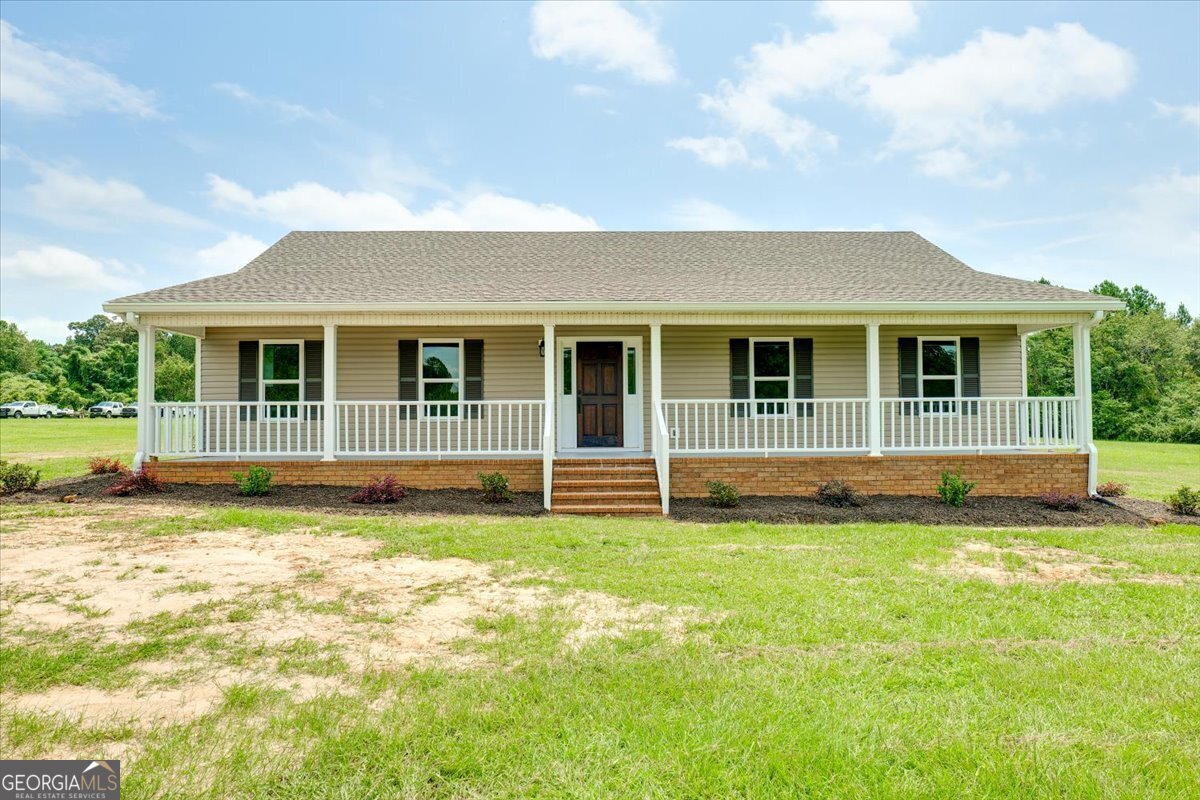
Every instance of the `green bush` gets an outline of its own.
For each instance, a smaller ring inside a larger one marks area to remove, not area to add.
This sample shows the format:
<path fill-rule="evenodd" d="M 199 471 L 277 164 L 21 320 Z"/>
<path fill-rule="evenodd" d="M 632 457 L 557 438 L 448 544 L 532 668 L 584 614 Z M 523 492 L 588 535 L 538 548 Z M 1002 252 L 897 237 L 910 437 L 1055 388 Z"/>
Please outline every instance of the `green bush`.
<path fill-rule="evenodd" d="M 1182 486 L 1166 498 L 1166 502 L 1174 513 L 1192 516 L 1196 515 L 1200 509 L 1200 490 L 1193 489 L 1187 486 Z"/>
<path fill-rule="evenodd" d="M 709 501 L 711 505 L 722 508 L 729 508 L 736 507 L 740 501 L 740 494 L 734 485 L 718 481 L 708 481 L 706 485 L 709 495 Z"/>
<path fill-rule="evenodd" d="M 500 503 L 513 502 L 515 495 L 509 488 L 508 478 L 500 472 L 493 473 L 479 473 L 478 477 L 481 483 L 484 499 L 491 503 Z"/>
<path fill-rule="evenodd" d="M 836 479 L 821 484 L 816 491 L 817 502 L 823 505 L 835 507 L 857 507 L 862 505 L 862 497 L 849 483 Z"/>
<path fill-rule="evenodd" d="M 20 492 L 33 490 L 37 485 L 40 479 L 40 471 L 26 464 L 16 463 L 9 463 L 5 461 L 0 461 L 0 494 L 8 495 Z"/>
<path fill-rule="evenodd" d="M 943 471 L 939 482 L 936 488 L 939 495 L 944 503 L 953 507 L 962 507 L 969 493 L 977 484 L 963 479 L 961 475 L 961 468 L 956 468 L 955 472 Z"/>
<path fill-rule="evenodd" d="M 270 490 L 270 486 L 273 475 L 272 471 L 260 465 L 250 465 L 245 474 L 236 472 L 231 474 L 238 487 L 240 495 L 249 497 L 262 496 L 268 494 Z"/>

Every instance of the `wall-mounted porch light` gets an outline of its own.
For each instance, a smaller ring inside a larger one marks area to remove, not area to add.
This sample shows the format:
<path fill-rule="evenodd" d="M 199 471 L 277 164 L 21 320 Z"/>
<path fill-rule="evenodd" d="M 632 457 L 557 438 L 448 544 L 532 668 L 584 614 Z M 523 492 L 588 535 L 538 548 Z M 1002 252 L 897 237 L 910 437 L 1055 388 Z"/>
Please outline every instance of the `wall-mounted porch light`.
<path fill-rule="evenodd" d="M 545 358 L 545 340 L 541 339 L 538 343 L 538 348 L 539 356 Z"/>

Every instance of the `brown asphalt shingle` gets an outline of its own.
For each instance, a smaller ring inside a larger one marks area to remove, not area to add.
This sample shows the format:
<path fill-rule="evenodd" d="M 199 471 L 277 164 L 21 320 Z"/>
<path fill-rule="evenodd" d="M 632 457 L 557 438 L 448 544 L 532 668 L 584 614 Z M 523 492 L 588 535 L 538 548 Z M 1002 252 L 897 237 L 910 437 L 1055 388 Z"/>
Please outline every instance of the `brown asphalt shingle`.
<path fill-rule="evenodd" d="M 385 231 L 377 232 L 291 232 L 239 271 L 121 298 L 109 303 L 339 303 L 343 304 L 568 302 L 789 303 L 1062 301 L 1108 300 L 1087 293 L 975 271 L 913 232 L 459 232 Z"/>

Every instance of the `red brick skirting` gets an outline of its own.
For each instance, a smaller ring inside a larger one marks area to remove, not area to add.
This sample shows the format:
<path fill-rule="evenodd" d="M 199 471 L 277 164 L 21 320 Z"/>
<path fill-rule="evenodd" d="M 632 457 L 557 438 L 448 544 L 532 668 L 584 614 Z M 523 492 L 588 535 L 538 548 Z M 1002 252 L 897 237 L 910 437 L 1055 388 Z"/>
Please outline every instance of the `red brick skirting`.
<path fill-rule="evenodd" d="M 395 476 L 403 486 L 416 489 L 457 488 L 479 488 L 478 473 L 500 472 L 508 476 L 510 488 L 516 491 L 542 491 L 542 460 L 534 459 L 410 460 L 375 461 L 159 461 L 148 466 L 167 483 L 232 484 L 231 472 L 244 472 L 248 465 L 258 463 L 273 471 L 275 483 L 282 485 L 325 485 L 358 486 L 375 476 L 390 474 Z"/>
<path fill-rule="evenodd" d="M 1047 492 L 1087 494 L 1088 455 L 1073 453 L 1028 453 L 1024 454 L 957 455 L 917 455 L 832 457 L 672 457 L 670 493 L 674 497 L 707 497 L 706 481 L 717 480 L 732 483 L 744 495 L 811 495 L 820 483 L 834 479 L 846 480 L 864 494 L 933 496 L 942 471 L 961 467 L 963 477 L 978 484 L 973 492 L 977 495 L 1035 496 Z"/>

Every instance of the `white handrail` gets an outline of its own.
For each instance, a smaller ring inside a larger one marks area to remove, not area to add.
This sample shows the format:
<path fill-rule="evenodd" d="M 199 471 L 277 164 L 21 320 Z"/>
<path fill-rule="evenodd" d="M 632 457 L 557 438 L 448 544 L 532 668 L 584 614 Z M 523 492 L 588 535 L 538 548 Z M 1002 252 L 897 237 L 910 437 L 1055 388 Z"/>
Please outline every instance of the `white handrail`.
<path fill-rule="evenodd" d="M 992 451 L 1015 450 L 1051 450 L 1078 447 L 1078 411 L 1076 399 L 1069 397 L 954 397 L 937 399 L 887 398 L 882 400 L 882 444 L 884 451 L 911 450 L 933 451 L 958 450 Z"/>
<path fill-rule="evenodd" d="M 862 398 L 823 398 L 795 400 L 662 400 L 663 426 L 668 435 L 669 449 L 676 453 L 762 453 L 821 451 L 865 451 L 867 447 L 867 400 Z"/>
<path fill-rule="evenodd" d="M 670 434 L 665 421 L 662 404 L 658 403 L 653 410 L 653 429 L 654 455 L 663 515 L 669 514 L 670 490 Z"/>

